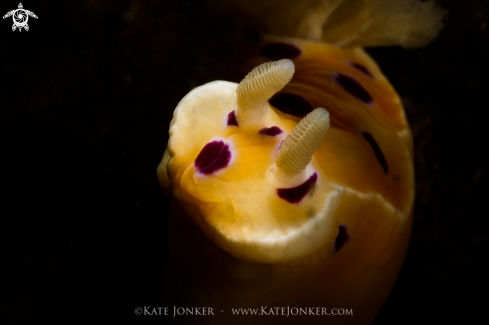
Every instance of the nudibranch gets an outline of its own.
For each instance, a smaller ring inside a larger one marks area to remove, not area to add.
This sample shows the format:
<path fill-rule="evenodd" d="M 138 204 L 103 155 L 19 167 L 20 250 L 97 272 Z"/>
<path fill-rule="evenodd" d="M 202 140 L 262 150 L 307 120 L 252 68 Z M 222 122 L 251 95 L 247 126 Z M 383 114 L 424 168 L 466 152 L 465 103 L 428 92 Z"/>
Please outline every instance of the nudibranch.
<path fill-rule="evenodd" d="M 360 46 L 342 47 L 292 37 L 266 36 L 261 40 L 247 65 L 255 67 L 239 84 L 225 81 L 210 82 L 190 91 L 176 107 L 171 125 L 168 147 L 158 168 L 158 175 L 161 185 L 171 187 L 175 196 L 169 223 L 169 243 L 167 267 L 168 302 L 176 306 L 210 306 L 216 311 L 212 318 L 198 318 L 188 322 L 219 323 L 248 323 L 293 322 L 322 323 L 333 307 L 351 311 L 351 315 L 339 317 L 327 316 L 327 322 L 344 324 L 371 323 L 390 291 L 401 267 L 408 244 L 413 214 L 414 192 L 413 147 L 410 130 L 398 95 L 375 63 Z M 230 308 L 258 308 L 258 315 L 236 317 Z M 319 307 L 323 317 L 308 313 L 302 315 L 301 308 Z M 294 308 L 301 317 L 285 317 L 281 307 Z"/>
<path fill-rule="evenodd" d="M 287 286 L 285 293 L 302 282 L 307 294 L 302 301 L 295 301 L 293 293 L 285 302 L 302 305 L 307 302 L 328 308 L 339 306 L 352 308 L 363 318 L 377 310 L 390 289 L 402 262 L 410 229 L 413 198 L 413 174 L 410 135 L 398 97 L 372 61 L 360 50 L 348 51 L 324 45 L 312 51 L 302 44 L 304 62 L 315 62 L 307 53 L 321 56 L 327 54 L 332 60 L 314 70 L 315 76 L 307 76 L 307 69 L 301 76 L 304 80 L 289 82 L 297 68 L 297 75 L 303 68 L 301 60 L 284 59 L 261 64 L 248 74 L 240 84 L 222 81 L 215 81 L 194 89 L 177 105 L 171 125 L 168 152 L 158 170 L 160 178 L 171 180 L 174 193 L 184 210 L 211 242 L 231 256 L 221 261 L 231 269 L 210 286 L 223 298 L 214 308 L 250 306 L 244 297 L 231 299 L 247 286 L 262 283 L 252 300 L 265 298 L 268 305 L 277 304 L 277 288 Z M 283 99 L 292 96 L 302 104 L 298 114 L 294 107 L 280 110 L 270 104 L 276 102 L 285 108 Z M 236 288 L 225 294 L 220 286 L 232 280 L 236 281 Z M 202 291 L 212 296 L 208 301 L 216 304 L 216 294 L 208 288 Z M 368 94 L 369 101 L 355 94 L 358 87 Z M 316 102 L 323 102 L 325 107 L 314 108 Z M 310 89 L 302 90 L 308 77 Z M 230 267 L 238 261 L 242 270 Z M 291 114 L 305 115 L 302 119 Z"/>

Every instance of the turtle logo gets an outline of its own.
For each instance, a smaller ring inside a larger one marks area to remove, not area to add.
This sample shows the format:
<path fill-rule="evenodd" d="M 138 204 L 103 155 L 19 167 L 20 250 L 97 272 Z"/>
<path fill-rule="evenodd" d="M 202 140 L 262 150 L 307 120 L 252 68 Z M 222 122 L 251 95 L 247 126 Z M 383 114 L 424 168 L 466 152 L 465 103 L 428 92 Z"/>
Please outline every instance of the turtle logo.
<path fill-rule="evenodd" d="M 12 31 L 15 31 L 17 27 L 18 28 L 20 33 L 23 27 L 27 32 L 29 29 L 29 27 L 27 23 L 28 21 L 28 17 L 30 16 L 37 19 L 39 17 L 32 12 L 28 10 L 23 9 L 23 7 L 22 3 L 19 3 L 18 8 L 9 12 L 3 16 L 3 19 L 12 16 L 14 24 L 12 26 Z"/>

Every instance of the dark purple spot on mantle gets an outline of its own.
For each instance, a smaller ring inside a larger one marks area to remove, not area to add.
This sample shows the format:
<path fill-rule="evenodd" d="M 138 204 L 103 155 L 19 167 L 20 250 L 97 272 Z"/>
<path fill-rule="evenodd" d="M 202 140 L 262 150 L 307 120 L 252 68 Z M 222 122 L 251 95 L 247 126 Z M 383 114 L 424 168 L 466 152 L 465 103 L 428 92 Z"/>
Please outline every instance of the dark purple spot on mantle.
<path fill-rule="evenodd" d="M 335 253 L 339 251 L 342 248 L 346 241 L 348 241 L 349 237 L 348 233 L 347 232 L 346 225 L 343 225 L 343 224 L 339 226 L 339 231 L 337 236 L 335 240 L 335 245 L 334 249 Z"/>
<path fill-rule="evenodd" d="M 372 104 L 373 100 L 369 93 L 367 92 L 357 80 L 349 76 L 341 74 L 335 74 L 334 79 L 337 84 L 353 96 L 363 102 L 367 104 Z"/>
<path fill-rule="evenodd" d="M 309 113 L 314 110 L 314 107 L 304 98 L 302 96 L 290 93 L 278 93 L 273 96 L 269 101 L 270 104 L 279 110 L 285 113 L 298 117 L 304 117 Z"/>
<path fill-rule="evenodd" d="M 259 131 L 259 134 L 270 136 L 275 136 L 282 133 L 283 132 L 279 127 L 275 126 L 268 128 L 264 128 Z"/>
<path fill-rule="evenodd" d="M 281 188 L 277 189 L 277 193 L 279 197 L 291 203 L 298 203 L 308 194 L 311 189 L 315 184 L 318 178 L 317 173 L 314 173 L 310 178 L 300 185 L 292 188 Z"/>
<path fill-rule="evenodd" d="M 361 134 L 370 145 L 372 148 L 376 157 L 383 169 L 386 175 L 387 174 L 388 174 L 389 169 L 387 163 L 387 162 L 383 153 L 376 141 L 370 133 L 363 131 L 362 130 Z"/>
<path fill-rule="evenodd" d="M 227 144 L 226 146 L 223 141 L 214 141 L 206 144 L 201 151 L 195 160 L 195 164 L 196 168 L 200 173 L 205 174 L 211 174 L 227 166 L 231 158 L 231 153 Z"/>
<path fill-rule="evenodd" d="M 350 65 L 363 73 L 372 78 L 373 78 L 373 76 L 366 67 L 357 63 L 349 62 Z"/>
<path fill-rule="evenodd" d="M 301 55 L 302 51 L 297 47 L 293 45 L 285 43 L 271 43 L 273 44 L 268 44 L 264 46 L 261 50 L 261 54 L 266 57 L 272 60 L 289 59 L 294 59 Z"/>
<path fill-rule="evenodd" d="M 234 110 L 228 114 L 228 117 L 227 126 L 238 126 L 238 125 L 235 114 L 235 110 Z"/>

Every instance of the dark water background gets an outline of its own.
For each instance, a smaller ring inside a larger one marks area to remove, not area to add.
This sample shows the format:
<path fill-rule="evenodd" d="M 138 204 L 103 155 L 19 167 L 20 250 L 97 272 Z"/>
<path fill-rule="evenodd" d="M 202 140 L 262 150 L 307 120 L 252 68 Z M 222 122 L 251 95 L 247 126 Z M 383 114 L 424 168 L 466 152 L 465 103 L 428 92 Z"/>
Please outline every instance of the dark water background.
<path fill-rule="evenodd" d="M 163 322 L 165 318 L 134 316 L 134 308 L 140 306 L 161 306 L 166 224 L 170 201 L 161 195 L 156 178 L 156 167 L 165 148 L 173 109 L 188 91 L 222 72 L 221 65 L 231 59 L 240 46 L 235 23 L 218 16 L 200 0 L 178 1 L 34 1 L 24 2 L 24 8 L 36 13 L 40 19 L 29 18 L 29 32 L 11 32 L 11 17 L 0 22 L 0 324 L 84 324 L 102 317 L 111 322 L 122 320 L 132 323 Z M 488 115 L 489 105 L 489 2 L 448 0 L 439 3 L 450 11 L 440 36 L 427 48 L 406 51 L 399 48 L 381 48 L 369 50 L 405 102 L 415 138 L 417 195 L 413 233 L 405 264 L 390 296 L 374 324 L 394 324 L 466 322 L 487 316 L 489 301 L 489 207 Z M 18 7 L 16 1 L 1 1 L 0 15 Z"/>

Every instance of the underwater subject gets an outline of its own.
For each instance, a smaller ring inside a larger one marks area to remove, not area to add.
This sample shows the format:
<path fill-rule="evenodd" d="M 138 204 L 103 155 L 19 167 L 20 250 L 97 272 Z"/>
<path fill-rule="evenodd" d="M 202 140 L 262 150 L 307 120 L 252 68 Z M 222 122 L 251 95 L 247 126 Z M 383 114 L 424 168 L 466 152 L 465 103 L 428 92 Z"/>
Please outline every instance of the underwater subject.
<path fill-rule="evenodd" d="M 414 191 L 413 145 L 410 129 L 399 97 L 374 60 L 364 51 L 363 47 L 400 45 L 405 48 L 421 47 L 432 41 L 441 29 L 445 12 L 432 1 L 406 0 L 393 1 L 383 0 L 235 1 L 209 0 L 209 4 L 224 15 L 249 24 L 264 34 L 235 70 L 250 71 L 240 83 L 217 80 L 192 89 L 180 102 L 174 112 L 168 145 L 157 171 L 161 186 L 174 194 L 169 224 L 166 284 L 166 303 L 170 306 L 213 308 L 213 315 L 184 319 L 190 323 L 226 324 L 231 323 L 268 323 L 368 324 L 372 322 L 389 294 L 402 265 L 410 236 L 413 215 Z M 242 314 L 243 310 L 256 310 L 256 314 Z"/>

